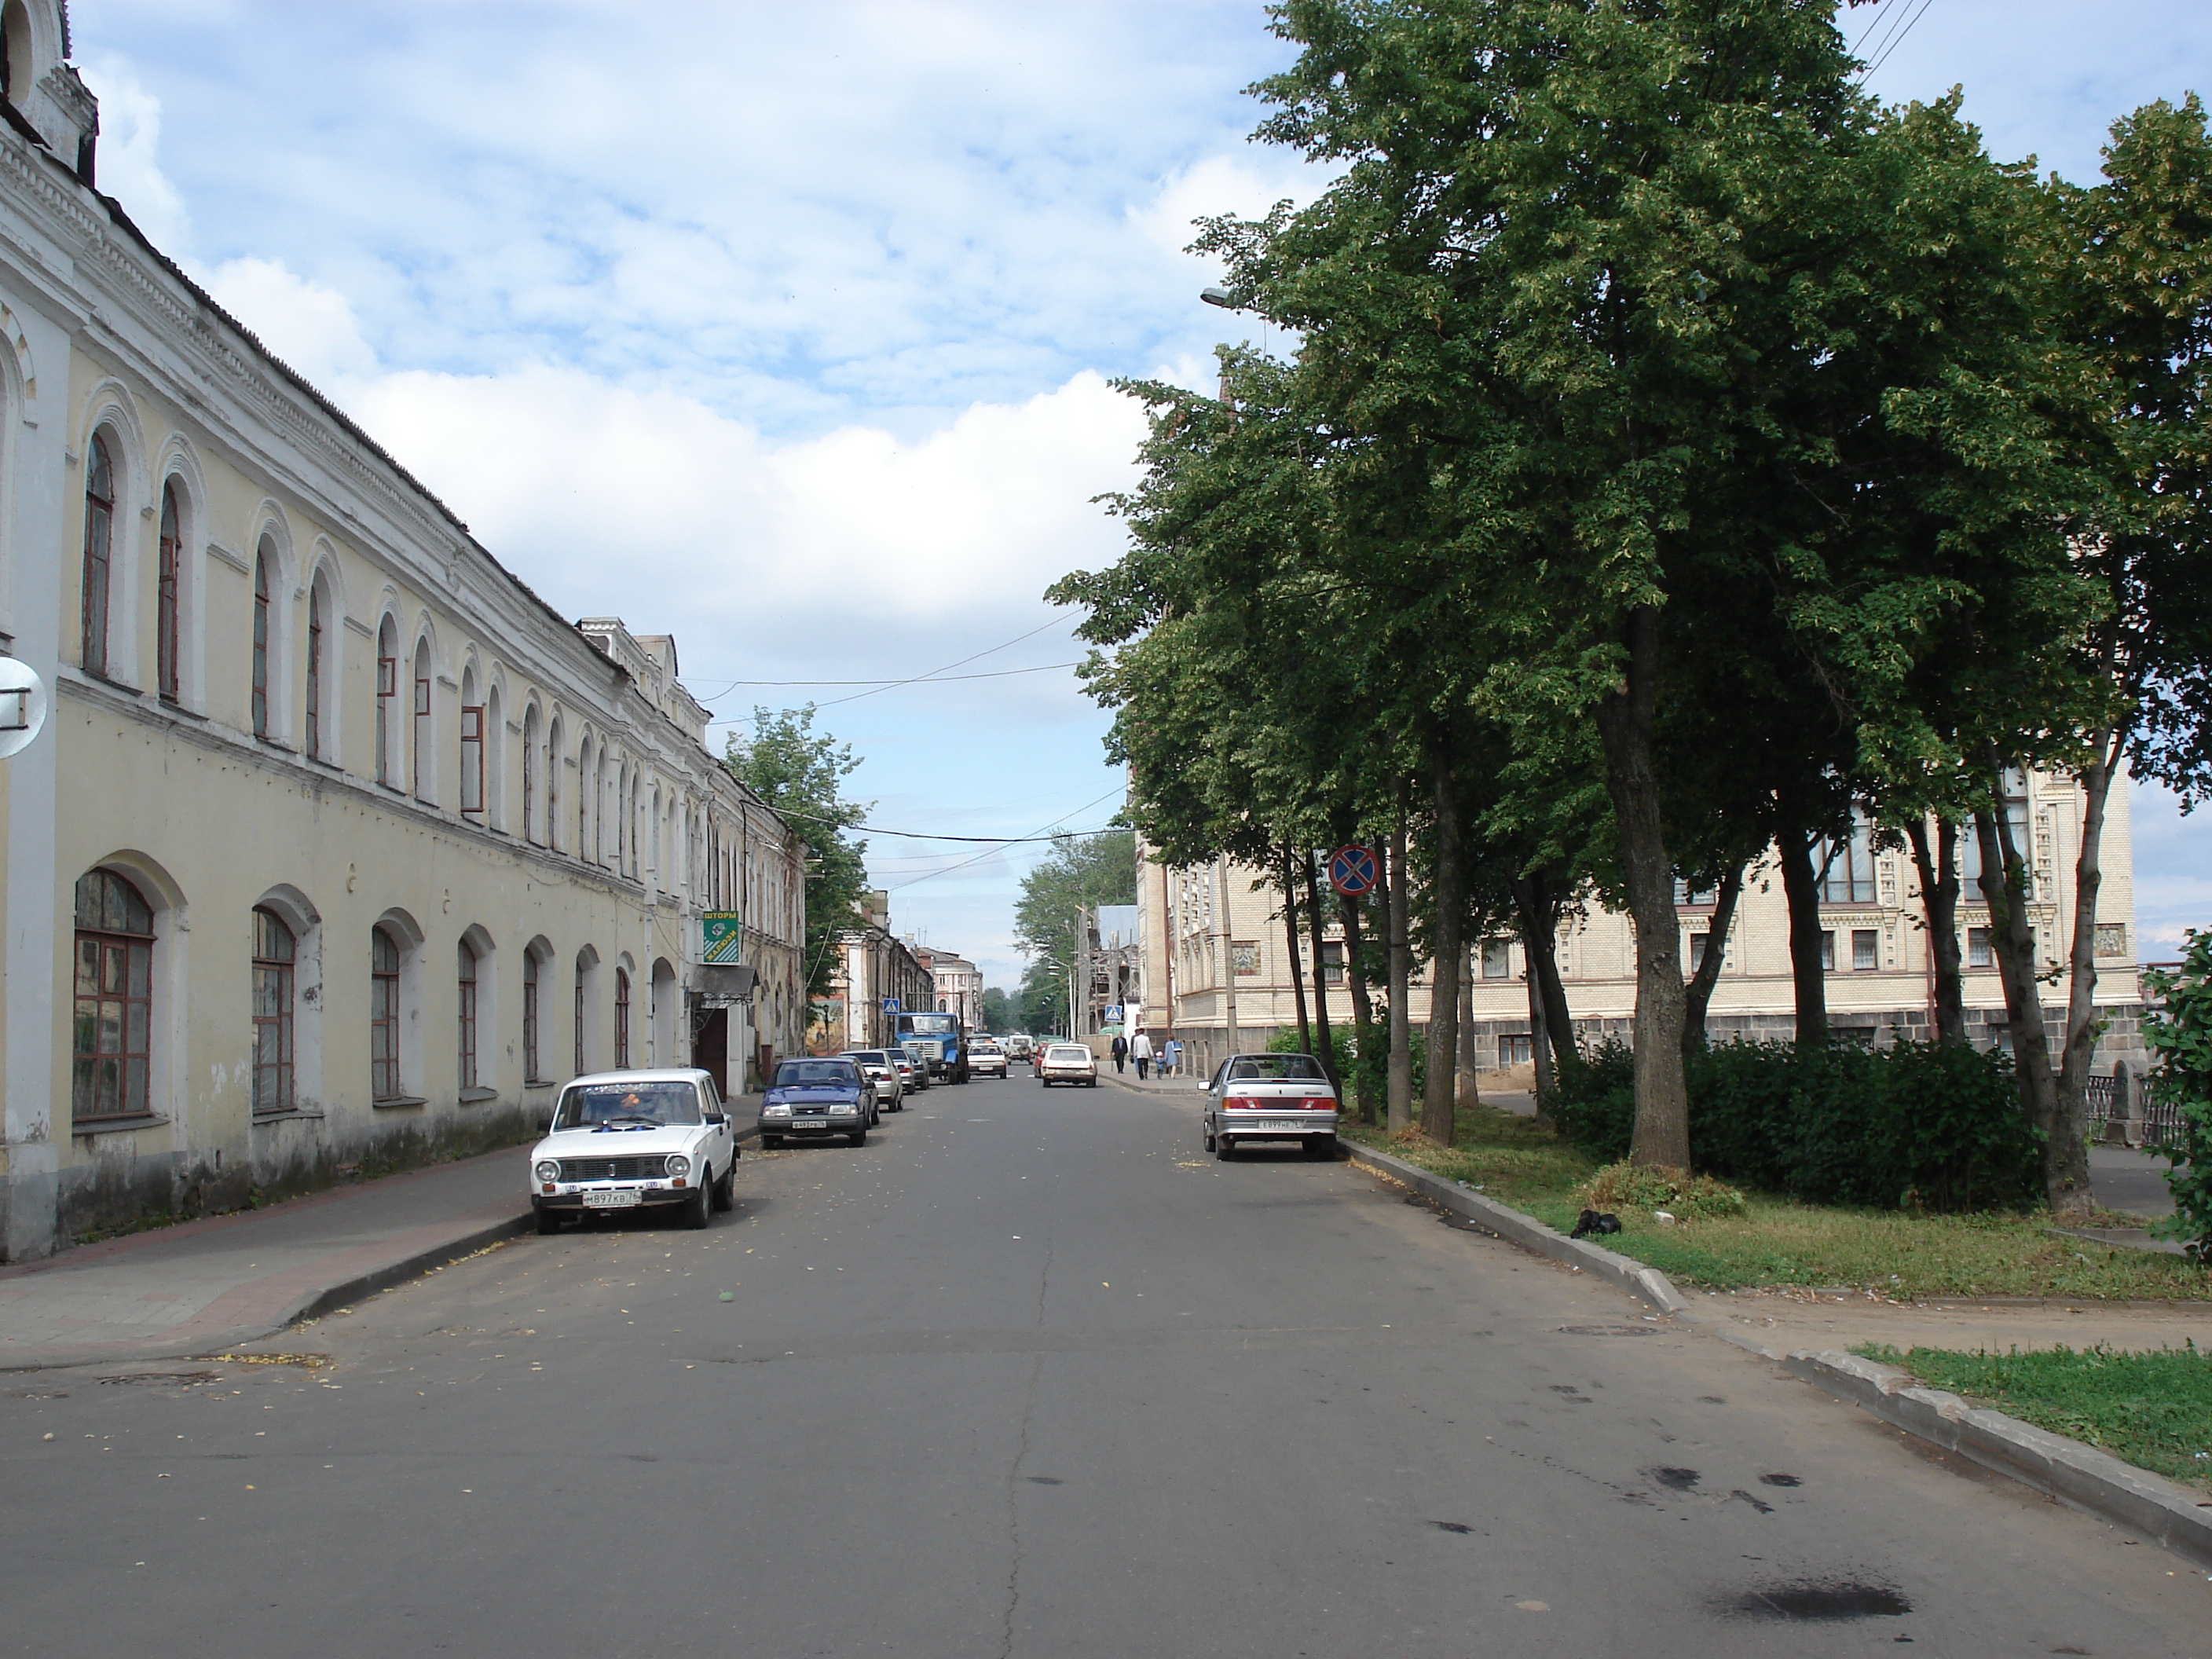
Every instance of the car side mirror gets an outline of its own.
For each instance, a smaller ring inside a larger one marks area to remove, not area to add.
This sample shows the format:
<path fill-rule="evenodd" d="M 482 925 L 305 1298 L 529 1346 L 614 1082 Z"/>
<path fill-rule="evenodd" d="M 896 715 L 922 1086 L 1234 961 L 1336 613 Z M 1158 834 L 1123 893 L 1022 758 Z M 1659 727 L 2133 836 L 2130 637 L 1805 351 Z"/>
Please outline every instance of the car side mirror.
<path fill-rule="evenodd" d="M 708 1125 L 721 1126 L 728 1121 L 726 1115 L 720 1111 L 707 1113 L 704 1120 Z"/>

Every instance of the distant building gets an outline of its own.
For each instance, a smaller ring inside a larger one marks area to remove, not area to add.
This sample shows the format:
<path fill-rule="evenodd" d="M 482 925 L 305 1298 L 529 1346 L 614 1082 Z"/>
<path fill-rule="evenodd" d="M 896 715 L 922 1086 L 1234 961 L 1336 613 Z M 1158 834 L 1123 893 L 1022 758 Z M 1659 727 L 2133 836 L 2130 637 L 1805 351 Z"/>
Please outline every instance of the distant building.
<path fill-rule="evenodd" d="M 894 1044 L 895 1013 L 933 1008 L 935 988 L 932 975 L 910 947 L 891 932 L 888 892 L 876 890 L 855 905 L 854 926 L 839 935 L 836 945 L 840 965 L 837 976 L 823 1005 L 817 1047 L 824 1052 L 880 1048 Z"/>
<path fill-rule="evenodd" d="M 958 1014 L 963 1029 L 974 1026 L 980 1016 L 983 981 L 980 969 L 973 963 L 951 953 L 924 946 L 916 948 L 915 955 L 932 975 L 937 1011 Z"/>
<path fill-rule="evenodd" d="M 1219 862 L 1182 869 L 1139 864 L 1145 1024 L 1156 1039 L 1182 1038 L 1191 1066 L 1208 1071 L 1227 1050 L 1231 1026 L 1238 1048 L 1259 1048 L 1296 1023 L 1280 896 L 1262 871 Z M 1915 866 L 1909 853 L 1875 850 L 1863 824 L 1850 841 L 1830 848 L 1820 889 L 1830 1025 L 1844 1040 L 1878 1045 L 1932 1036 L 1932 980 Z M 1752 871 L 1728 936 L 1706 1024 L 1711 1039 L 1790 1037 L 1795 1026 L 1789 924 L 1778 869 L 1770 857 Z M 2018 783 L 2010 810 L 2031 863 L 2038 954 L 2049 976 L 2044 1006 L 2054 1021 L 2064 1006 L 2083 796 L 2072 779 L 2033 773 Z M 2094 1063 L 2104 1073 L 2126 1067 L 2138 1081 L 2146 1065 L 2135 1020 L 2140 995 L 2128 797 L 2124 785 L 2112 792 L 2102 842 L 2103 875 L 2096 926 L 2097 1005 L 2108 1022 Z M 1561 926 L 1559 964 L 1580 1039 L 1631 1036 L 1636 998 L 1634 932 L 1628 916 L 1590 904 Z M 1532 1046 L 1523 948 L 1516 939 L 1498 937 L 1474 946 L 1469 999 L 1479 1067 L 1526 1084 Z M 1973 884 L 1979 867 L 1971 836 L 1964 837 L 1967 878 L 1959 909 L 1968 1033 L 1981 1046 L 2007 1043 L 2004 997 L 1989 944 L 1987 909 Z M 1317 993 L 1312 961 L 1300 963 L 1309 1003 L 1341 1036 L 1353 1019 L 1341 927 L 1331 902 Z M 1682 891 L 1679 906 L 1682 963 L 1691 970 L 1711 945 L 1712 895 Z M 1411 987 L 1411 1018 L 1424 1024 L 1431 1014 L 1425 977 Z M 1363 934 L 1380 927 L 1379 903 L 1364 908 Z"/>

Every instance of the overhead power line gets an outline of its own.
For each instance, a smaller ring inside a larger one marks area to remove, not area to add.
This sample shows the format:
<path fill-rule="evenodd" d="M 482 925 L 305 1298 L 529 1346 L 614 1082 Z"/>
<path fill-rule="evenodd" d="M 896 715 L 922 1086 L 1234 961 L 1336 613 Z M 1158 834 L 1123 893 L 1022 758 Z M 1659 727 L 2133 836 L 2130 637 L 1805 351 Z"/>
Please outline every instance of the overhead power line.
<path fill-rule="evenodd" d="M 1006 845 L 1059 840 L 1071 835 L 1102 833 L 1116 826 L 1102 826 L 1100 830 L 1085 831 L 1059 830 L 1054 833 L 1003 837 L 907 832 L 861 823 L 848 823 L 842 820 L 777 808 L 781 816 L 800 821 L 830 824 L 840 829 L 901 838 L 995 845 Z"/>
<path fill-rule="evenodd" d="M 923 683 L 946 683 L 1028 674 L 1079 666 L 1079 661 L 962 675 L 943 674 L 921 677 L 911 680 L 836 680 L 732 681 L 715 695 L 717 698 L 738 687 L 787 688 L 808 686 L 860 686 L 886 687 Z"/>
<path fill-rule="evenodd" d="M 886 890 L 890 891 L 897 891 L 941 875 L 951 873 L 981 861 L 990 855 L 995 848 L 989 848 L 960 862 L 919 877 Z M 1029 836 L 1011 838 L 1011 842 L 1002 842 L 998 845 L 1042 839 L 1059 839 L 1058 836 L 1048 836 L 1044 833 L 1048 824 Z M 1118 786 L 1074 811 L 1079 812 L 1086 811 L 1120 792 L 1121 786 Z M 1085 832 L 1064 832 L 1068 834 L 1086 833 L 1100 833 L 1095 830 Z"/>

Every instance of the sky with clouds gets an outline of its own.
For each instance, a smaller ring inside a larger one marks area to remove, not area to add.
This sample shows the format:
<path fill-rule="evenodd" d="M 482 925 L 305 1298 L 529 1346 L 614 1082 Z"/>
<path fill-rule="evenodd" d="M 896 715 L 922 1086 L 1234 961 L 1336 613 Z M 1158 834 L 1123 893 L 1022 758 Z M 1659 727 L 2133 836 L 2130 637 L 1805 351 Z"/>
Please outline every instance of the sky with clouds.
<path fill-rule="evenodd" d="M 900 678 L 978 655 L 963 673 L 1070 664 L 1081 652 L 1040 593 L 1055 577 L 1115 558 L 1120 537 L 1091 498 L 1127 484 L 1142 422 L 1108 380 L 1138 374 L 1201 384 L 1230 318 L 1195 301 L 1213 271 L 1182 252 L 1198 214 L 1254 211 L 1315 186 L 1294 158 L 1246 142 L 1260 111 L 1241 89 L 1288 59 L 1255 0 L 814 0 L 805 5 L 684 0 L 74 0 L 76 60 L 102 102 L 101 183 L 161 245 L 453 506 L 488 546 L 567 615 L 620 614 L 639 632 L 676 632 L 686 682 L 726 720 L 808 699 L 865 760 L 851 783 L 878 825 L 1006 837 L 1103 824 L 1121 799 L 1098 743 L 1106 723 L 1065 667 L 890 690 L 749 683 Z M 2088 179 L 2111 118 L 2145 100 L 2212 88 L 2212 7 L 2189 0 L 1884 0 L 1845 15 L 1887 98 L 1930 98 L 1959 83 L 1994 153 Z M 1011 906 L 1035 844 L 985 853 L 878 838 L 869 860 L 901 928 L 976 958 L 994 984 L 1014 981 Z M 2212 819 L 2136 792 L 2139 917 L 2151 942 L 2212 917 Z"/>

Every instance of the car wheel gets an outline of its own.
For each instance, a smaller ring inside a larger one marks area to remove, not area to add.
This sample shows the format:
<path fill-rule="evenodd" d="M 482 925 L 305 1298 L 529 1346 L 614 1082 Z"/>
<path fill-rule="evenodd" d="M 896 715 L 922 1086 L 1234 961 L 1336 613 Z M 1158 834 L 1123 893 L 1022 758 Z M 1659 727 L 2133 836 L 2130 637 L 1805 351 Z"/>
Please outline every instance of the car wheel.
<path fill-rule="evenodd" d="M 1334 1136 L 1315 1136 L 1308 1139 L 1304 1145 L 1307 1157 L 1316 1159 L 1333 1159 L 1338 1152 Z"/>
<path fill-rule="evenodd" d="M 865 1127 L 858 1131 L 852 1133 L 848 1137 L 849 1145 L 857 1147 L 866 1146 L 868 1132 Z"/>
<path fill-rule="evenodd" d="M 679 1207 L 679 1225 L 690 1230 L 705 1229 L 709 1224 L 712 1198 L 708 1186 L 702 1185 L 692 1190 Z"/>
<path fill-rule="evenodd" d="M 1085 1086 L 1092 1088 L 1098 1086 L 1098 1083 L 1097 1078 L 1093 1078 L 1087 1080 Z"/>
<path fill-rule="evenodd" d="M 548 1207 L 539 1207 L 536 1212 L 536 1231 L 542 1236 L 556 1234 L 561 1230 L 561 1217 L 557 1212 Z"/>
<path fill-rule="evenodd" d="M 1206 1152 L 1212 1154 L 1216 1149 L 1216 1138 L 1210 1127 L 1203 1131 L 1203 1146 Z"/>
<path fill-rule="evenodd" d="M 783 1137 L 779 1135 L 763 1134 L 760 1139 L 763 1149 L 781 1148 L 784 1143 Z"/>
<path fill-rule="evenodd" d="M 1215 1154 L 1218 1161 L 1233 1161 L 1235 1157 L 1234 1144 L 1229 1136 L 1223 1134 L 1215 1138 Z"/>
<path fill-rule="evenodd" d="M 711 1188 L 713 1207 L 718 1211 L 727 1212 L 734 1208 L 734 1167 L 736 1160 L 734 1155 L 719 1179 L 713 1183 Z"/>

